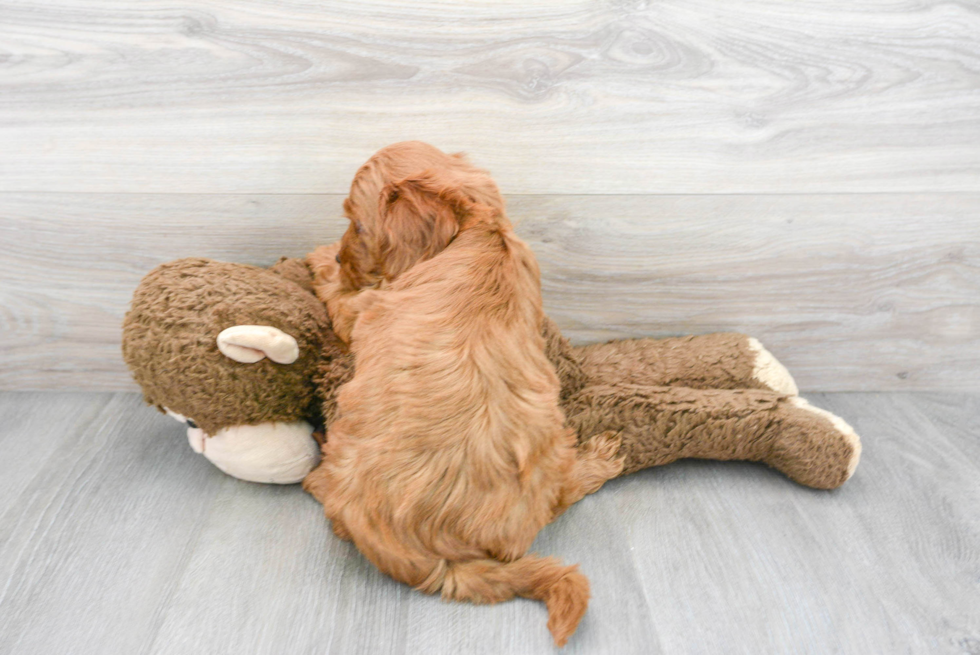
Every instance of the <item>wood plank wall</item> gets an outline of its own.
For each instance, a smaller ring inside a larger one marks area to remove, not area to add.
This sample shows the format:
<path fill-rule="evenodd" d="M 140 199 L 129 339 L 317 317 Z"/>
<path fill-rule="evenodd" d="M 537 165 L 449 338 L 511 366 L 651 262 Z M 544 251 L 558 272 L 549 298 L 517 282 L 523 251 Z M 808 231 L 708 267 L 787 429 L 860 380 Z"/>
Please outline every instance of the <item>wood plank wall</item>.
<path fill-rule="evenodd" d="M 0 389 L 132 389 L 118 352 L 119 324 L 138 278 L 158 263 L 189 255 L 264 265 L 336 238 L 343 228 L 338 207 L 353 172 L 375 149 L 395 141 L 420 138 L 450 151 L 463 150 L 492 171 L 507 197 L 512 216 L 542 261 L 547 309 L 575 341 L 740 329 L 760 337 L 808 390 L 980 389 L 980 6 L 977 2 L 692 0 L 572 2 L 536 0 L 481 2 L 186 1 L 17 0 L 0 3 Z"/>

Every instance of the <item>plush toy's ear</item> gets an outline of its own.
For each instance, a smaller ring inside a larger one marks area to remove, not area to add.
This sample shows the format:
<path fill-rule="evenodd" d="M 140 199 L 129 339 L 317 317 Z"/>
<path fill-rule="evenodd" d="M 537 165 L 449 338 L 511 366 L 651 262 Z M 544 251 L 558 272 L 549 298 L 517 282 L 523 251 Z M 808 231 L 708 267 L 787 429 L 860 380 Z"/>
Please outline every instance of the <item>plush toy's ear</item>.
<path fill-rule="evenodd" d="M 468 224 L 471 217 L 485 218 L 492 212 L 491 208 L 477 203 L 460 189 L 463 182 L 444 170 L 428 170 L 417 176 L 386 185 L 381 194 L 379 210 L 381 231 L 379 242 L 385 278 L 391 280 L 421 261 L 427 260 L 442 251 L 454 238 L 463 224 Z"/>
<path fill-rule="evenodd" d="M 274 362 L 282 364 L 291 364 L 299 358 L 299 348 L 296 339 L 283 331 L 271 326 L 251 325 L 237 325 L 224 330 L 217 336 L 217 344 L 220 352 L 233 360 L 244 363 L 255 363 L 267 357 Z"/>

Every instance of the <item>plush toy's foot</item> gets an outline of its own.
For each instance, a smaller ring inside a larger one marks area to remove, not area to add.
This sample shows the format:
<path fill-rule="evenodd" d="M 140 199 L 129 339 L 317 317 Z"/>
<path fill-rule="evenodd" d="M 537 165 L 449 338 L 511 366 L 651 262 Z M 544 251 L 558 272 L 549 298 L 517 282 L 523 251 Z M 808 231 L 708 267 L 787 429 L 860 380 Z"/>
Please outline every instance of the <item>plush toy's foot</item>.
<path fill-rule="evenodd" d="M 640 339 L 615 341 L 573 349 L 579 359 L 582 373 L 585 378 L 584 385 L 630 384 L 657 387 L 683 387 L 706 390 L 729 389 L 762 389 L 785 395 L 798 394 L 797 386 L 787 370 L 758 340 L 739 333 L 714 333 L 705 335 L 658 339 Z"/>
<path fill-rule="evenodd" d="M 779 410 L 780 423 L 770 456 L 766 461 L 799 483 L 815 488 L 832 489 L 840 486 L 852 476 L 859 462 L 862 449 L 860 439 L 852 427 L 839 417 L 825 410 L 812 406 L 804 398 L 792 397 L 783 402 Z"/>
<path fill-rule="evenodd" d="M 782 394 L 794 396 L 798 395 L 797 385 L 787 369 L 756 339 L 749 337 L 747 341 L 748 350 L 755 355 L 752 371 L 752 378 L 771 390 Z"/>

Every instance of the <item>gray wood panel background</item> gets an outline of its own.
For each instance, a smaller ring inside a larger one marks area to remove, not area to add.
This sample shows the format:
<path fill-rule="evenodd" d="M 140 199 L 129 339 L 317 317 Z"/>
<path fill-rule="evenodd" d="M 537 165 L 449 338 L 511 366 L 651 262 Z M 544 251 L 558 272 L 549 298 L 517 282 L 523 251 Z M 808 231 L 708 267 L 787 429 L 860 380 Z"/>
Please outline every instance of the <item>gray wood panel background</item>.
<path fill-rule="evenodd" d="M 917 0 L 884 3 L 829 0 L 818 2 L 687 0 L 448 2 L 415 3 L 301 0 L 285 2 L 189 2 L 105 0 L 6 1 L 2 17 L 5 51 L 0 189 L 13 191 L 295 193 L 344 192 L 354 170 L 375 148 L 414 137 L 477 153 L 508 193 L 704 193 L 868 191 L 975 191 L 980 168 L 979 15 L 975 1 Z"/>
<path fill-rule="evenodd" d="M 511 196 L 509 211 L 541 262 L 546 309 L 577 343 L 623 337 L 739 330 L 758 336 L 791 369 L 804 389 L 967 388 L 980 385 L 980 221 L 972 220 L 979 194 L 800 195 L 796 196 Z M 339 238 L 341 196 L 133 194 L 7 194 L 5 220 L 0 225 L 0 306 L 3 310 L 6 367 L 0 368 L 0 388 L 133 388 L 119 352 L 120 324 L 129 299 L 141 276 L 159 262 L 190 255 L 269 265 L 280 255 L 303 256 L 310 245 Z"/>
<path fill-rule="evenodd" d="M 464 149 L 494 173 L 524 234 L 542 260 L 548 310 L 576 341 L 742 329 L 761 338 L 789 367 L 805 390 L 980 388 L 980 3 L 930 0 L 785 2 L 707 0 L 465 3 L 325 2 L 320 0 L 205 2 L 95 0 L 11 1 L 0 3 L 0 389 L 132 389 L 118 353 L 119 322 L 138 278 L 159 262 L 190 255 L 267 265 L 281 255 L 300 255 L 340 234 L 339 199 L 357 166 L 381 145 L 413 137 L 450 150 Z"/>

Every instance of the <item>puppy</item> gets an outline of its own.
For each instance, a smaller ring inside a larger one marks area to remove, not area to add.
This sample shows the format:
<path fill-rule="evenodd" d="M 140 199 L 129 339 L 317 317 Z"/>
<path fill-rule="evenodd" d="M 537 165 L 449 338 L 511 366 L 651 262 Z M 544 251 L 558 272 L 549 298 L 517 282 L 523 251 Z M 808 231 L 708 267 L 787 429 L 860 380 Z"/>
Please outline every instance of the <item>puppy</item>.
<path fill-rule="evenodd" d="M 548 627 L 560 647 L 575 630 L 588 605 L 589 584 L 576 567 L 526 553 L 540 529 L 569 506 L 619 473 L 618 439 L 606 434 L 579 450 L 558 406 L 559 381 L 544 353 L 539 269 L 530 249 L 516 237 L 504 213 L 502 199 L 490 177 L 458 156 L 449 156 L 425 144 L 410 142 L 383 149 L 358 171 L 344 209 L 351 223 L 339 246 L 316 251 L 309 258 L 317 275 L 317 292 L 326 301 L 336 329 L 349 343 L 356 360 L 354 377 L 338 393 L 339 417 L 329 428 L 322 464 L 305 479 L 304 487 L 321 501 L 337 535 L 351 540 L 378 569 L 425 592 L 478 603 L 503 601 L 517 595 L 544 601 L 549 611 Z"/>

